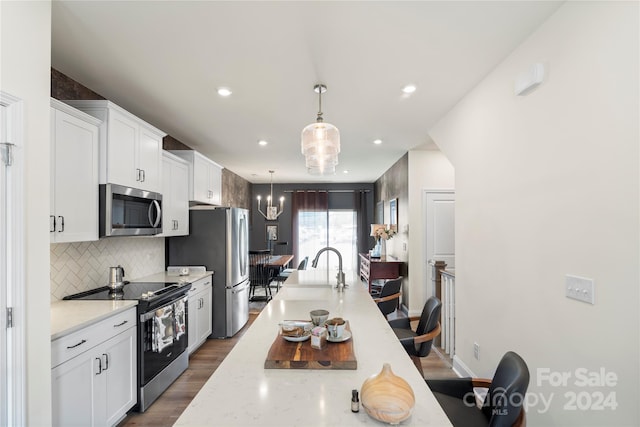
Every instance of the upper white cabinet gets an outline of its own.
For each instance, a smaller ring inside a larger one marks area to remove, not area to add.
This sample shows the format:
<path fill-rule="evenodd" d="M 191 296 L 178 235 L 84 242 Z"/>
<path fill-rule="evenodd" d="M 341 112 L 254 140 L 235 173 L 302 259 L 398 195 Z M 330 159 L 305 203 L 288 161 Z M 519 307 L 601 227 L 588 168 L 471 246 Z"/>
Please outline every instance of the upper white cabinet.
<path fill-rule="evenodd" d="M 162 188 L 163 200 L 163 231 L 161 237 L 189 235 L 189 201 L 188 194 L 189 170 L 188 163 L 184 160 L 166 151 L 163 151 L 163 164 L 162 168 L 163 182 Z"/>
<path fill-rule="evenodd" d="M 110 101 L 102 100 L 65 100 L 64 102 L 104 121 L 100 128 L 100 183 L 111 183 L 160 193 L 162 184 L 161 178 L 162 156 L 162 139 L 166 134 L 123 109 Z"/>
<path fill-rule="evenodd" d="M 223 167 L 214 162 L 196 151 L 190 150 L 171 150 L 172 153 L 186 160 L 189 164 L 189 200 L 194 202 L 215 205 L 221 205 L 221 177 Z"/>
<path fill-rule="evenodd" d="M 99 128 L 101 121 L 52 98 L 51 100 L 51 117 L 50 222 L 50 241 L 54 243 L 98 240 L 98 166 Z"/>

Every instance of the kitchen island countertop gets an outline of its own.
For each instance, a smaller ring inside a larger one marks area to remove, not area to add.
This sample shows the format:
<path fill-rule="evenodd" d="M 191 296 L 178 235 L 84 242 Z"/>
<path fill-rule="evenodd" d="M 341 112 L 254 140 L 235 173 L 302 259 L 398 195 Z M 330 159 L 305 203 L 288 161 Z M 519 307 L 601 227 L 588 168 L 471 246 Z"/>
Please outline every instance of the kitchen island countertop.
<path fill-rule="evenodd" d="M 347 273 L 347 281 L 350 285 L 343 293 L 335 289 L 336 271 L 310 269 L 306 271 L 294 271 L 280 290 L 263 310 L 176 422 L 174 426 L 319 426 L 384 425 L 369 417 L 362 406 L 359 413 L 353 413 L 350 408 L 351 390 L 360 389 L 365 379 L 380 372 L 384 363 L 390 363 L 393 372 L 407 381 L 415 392 L 416 404 L 410 418 L 402 422 L 402 426 L 443 426 L 452 425 L 369 294 L 366 287 L 353 272 Z M 357 365 L 356 370 L 278 369 L 265 369 L 265 359 L 272 344 L 278 338 L 280 322 L 289 319 L 309 319 L 309 311 L 315 309 L 327 309 L 332 317 L 343 317 L 350 322 Z"/>

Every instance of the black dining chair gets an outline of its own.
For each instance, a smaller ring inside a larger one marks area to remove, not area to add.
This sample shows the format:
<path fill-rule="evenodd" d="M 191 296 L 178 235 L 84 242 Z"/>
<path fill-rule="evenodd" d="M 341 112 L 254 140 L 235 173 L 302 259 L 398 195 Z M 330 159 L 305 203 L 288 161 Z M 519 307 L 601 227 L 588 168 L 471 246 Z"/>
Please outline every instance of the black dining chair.
<path fill-rule="evenodd" d="M 372 292 L 372 296 L 382 313 L 386 317 L 397 309 L 400 299 L 401 293 L 400 291 L 402 282 L 402 278 L 400 277 L 395 279 L 386 280 L 377 293 Z"/>
<path fill-rule="evenodd" d="M 268 265 L 271 254 L 270 250 L 267 249 L 263 250 L 253 250 L 249 251 L 249 265 L 250 295 L 249 297 L 250 301 L 268 301 L 272 298 L 271 289 L 269 285 L 273 277 L 272 270 Z M 256 296 L 255 291 L 258 287 L 264 289 L 264 296 L 260 295 Z"/>
<path fill-rule="evenodd" d="M 428 356 L 431 350 L 433 339 L 440 334 L 441 330 L 439 319 L 442 305 L 441 301 L 436 297 L 433 296 L 427 299 L 420 317 L 410 317 L 393 319 L 389 321 L 390 325 L 406 351 L 411 357 L 418 370 L 424 375 L 421 363 L 420 358 Z M 419 320 L 416 331 L 411 329 L 411 321 Z"/>
<path fill-rule="evenodd" d="M 296 269 L 284 269 L 284 270 L 280 272 L 281 273 L 272 279 L 277 283 L 277 290 L 279 290 L 279 288 L 282 282 L 286 281 L 290 275 Z M 306 269 L 308 262 L 308 256 L 307 256 L 303 258 L 303 259 L 299 264 L 297 268 L 297 270 L 306 270 Z"/>
<path fill-rule="evenodd" d="M 517 353 L 510 351 L 504 354 L 496 369 L 493 379 L 464 378 L 431 379 L 426 382 L 451 422 L 455 426 L 480 426 L 501 427 L 526 426 L 526 416 L 523 404 L 530 378 L 529 371 L 526 363 Z M 474 391 L 475 387 L 488 389 L 482 408 L 477 408 Z"/>

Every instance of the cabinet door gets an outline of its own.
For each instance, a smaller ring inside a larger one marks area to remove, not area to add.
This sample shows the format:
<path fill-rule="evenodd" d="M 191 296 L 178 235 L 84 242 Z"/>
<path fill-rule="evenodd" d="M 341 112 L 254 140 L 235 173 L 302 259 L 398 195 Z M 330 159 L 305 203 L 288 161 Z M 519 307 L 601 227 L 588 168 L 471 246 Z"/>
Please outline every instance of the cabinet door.
<path fill-rule="evenodd" d="M 222 205 L 221 196 L 221 185 L 222 187 L 221 178 L 221 169 L 217 164 L 210 163 L 209 172 L 209 183 L 211 194 L 210 203 L 217 205 Z"/>
<path fill-rule="evenodd" d="M 166 156 L 163 156 L 162 169 L 163 182 L 162 187 L 163 201 L 163 230 L 162 237 L 188 235 L 189 231 L 188 219 L 189 215 L 188 177 L 189 173 L 188 165 L 174 160 Z"/>
<path fill-rule="evenodd" d="M 189 169 L 187 165 L 179 163 L 175 163 L 172 175 L 173 183 L 173 189 L 172 196 L 174 207 L 174 216 L 177 228 L 174 232 L 175 236 L 189 235 L 189 196 L 188 192 L 189 174 Z"/>
<path fill-rule="evenodd" d="M 126 413 L 131 408 L 137 403 L 136 383 L 137 379 L 136 344 L 136 328 L 132 327 L 101 345 L 100 356 L 103 360 L 103 373 L 105 381 L 106 425 L 113 425 L 121 419 Z"/>
<path fill-rule="evenodd" d="M 175 224 L 174 220 L 176 215 L 176 210 L 173 198 L 174 191 L 173 190 L 174 186 L 173 181 L 173 165 L 176 163 L 171 159 L 163 156 L 162 164 L 162 192 L 163 196 L 162 203 L 162 223 L 163 227 L 162 236 L 165 237 L 173 236 L 175 229 L 174 224 Z"/>
<path fill-rule="evenodd" d="M 210 163 L 206 158 L 199 155 L 195 155 L 193 165 L 193 200 L 203 203 L 211 203 L 211 192 L 209 179 L 210 171 L 209 173 Z"/>
<path fill-rule="evenodd" d="M 162 137 L 142 125 L 139 127 L 138 150 L 138 163 L 137 168 L 141 170 L 141 176 L 139 188 L 150 191 L 157 192 L 161 192 L 161 177 L 162 159 L 161 155 L 162 143 Z"/>
<path fill-rule="evenodd" d="M 107 163 L 107 182 L 131 187 L 140 188 L 140 174 L 137 166 L 138 160 L 138 124 L 134 121 L 114 110 L 110 110 L 108 124 Z"/>
<path fill-rule="evenodd" d="M 104 408 L 104 404 L 96 406 L 96 400 L 94 391 L 97 387 L 96 383 L 100 381 L 98 363 L 92 352 L 87 352 L 72 359 L 58 366 L 52 370 L 52 426 L 93 426 L 97 420 L 104 419 L 104 415 L 100 413 Z"/>
<path fill-rule="evenodd" d="M 198 332 L 197 334 L 198 323 L 197 319 L 199 308 L 198 299 L 198 294 L 195 292 L 190 292 L 190 295 L 188 299 L 188 323 L 187 327 L 188 333 L 188 353 L 190 354 L 196 349 L 198 345 L 197 340 Z M 195 291 L 193 288 L 189 291 Z"/>
<path fill-rule="evenodd" d="M 202 344 L 212 332 L 212 290 L 210 280 L 209 283 L 204 291 L 199 294 L 201 302 L 201 307 L 198 313 L 198 336 L 197 341 Z"/>
<path fill-rule="evenodd" d="M 51 157 L 52 161 L 51 180 L 52 189 L 51 198 L 52 209 L 50 214 L 55 218 L 55 227 L 50 223 L 51 242 L 67 242 L 90 241 L 98 240 L 98 127 L 72 116 L 64 112 L 52 109 L 52 120 Z"/>

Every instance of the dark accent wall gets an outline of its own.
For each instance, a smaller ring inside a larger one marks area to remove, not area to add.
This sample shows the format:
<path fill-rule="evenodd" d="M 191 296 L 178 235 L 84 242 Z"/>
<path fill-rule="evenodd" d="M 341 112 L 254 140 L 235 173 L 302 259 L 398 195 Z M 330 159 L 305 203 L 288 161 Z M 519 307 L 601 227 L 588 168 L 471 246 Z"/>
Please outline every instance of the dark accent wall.
<path fill-rule="evenodd" d="M 60 100 L 104 100 L 105 98 L 97 93 L 88 88 L 51 67 L 51 97 Z"/>
<path fill-rule="evenodd" d="M 222 205 L 225 206 L 237 207 L 249 209 L 251 208 L 252 184 L 238 175 L 225 168 L 222 171 Z"/>
<path fill-rule="evenodd" d="M 393 165 L 374 183 L 375 191 L 375 204 L 384 200 L 384 223 L 389 223 L 389 201 L 393 199 L 397 199 L 398 222 L 398 234 L 386 243 L 387 254 L 397 258 L 403 262 L 401 270 L 401 274 L 403 277 L 403 305 L 407 308 L 410 296 L 408 290 L 409 271 L 408 260 L 408 253 L 406 250 L 406 242 L 408 242 L 408 234 L 410 231 L 408 227 L 409 218 L 408 205 L 408 181 L 409 177 L 408 166 L 408 152 Z"/>
<path fill-rule="evenodd" d="M 285 197 L 283 212 L 277 221 L 267 221 L 257 210 L 257 196 L 262 195 L 262 211 L 266 213 L 266 197 L 270 192 L 270 184 L 251 184 L 250 213 L 250 249 L 267 249 L 266 225 L 278 225 L 278 241 L 288 241 L 287 249 L 292 250 L 292 190 L 337 190 L 348 191 L 344 193 L 338 192 L 330 193 L 329 204 L 330 208 L 349 208 L 354 205 L 349 206 L 353 199 L 353 190 L 368 190 L 367 205 L 367 218 L 373 218 L 374 197 L 373 184 L 369 183 L 359 183 L 339 184 L 273 184 L 273 197 L 277 205 L 281 196 Z"/>
<path fill-rule="evenodd" d="M 81 84 L 55 69 L 51 68 L 51 97 L 60 100 L 104 100 L 104 97 Z M 249 208 L 251 199 L 251 183 L 226 168 L 222 172 L 222 205 L 236 207 Z M 163 140 L 163 150 L 191 150 L 190 147 L 170 135 L 166 135 Z M 162 125 L 157 125 L 158 128 L 162 129 Z"/>

